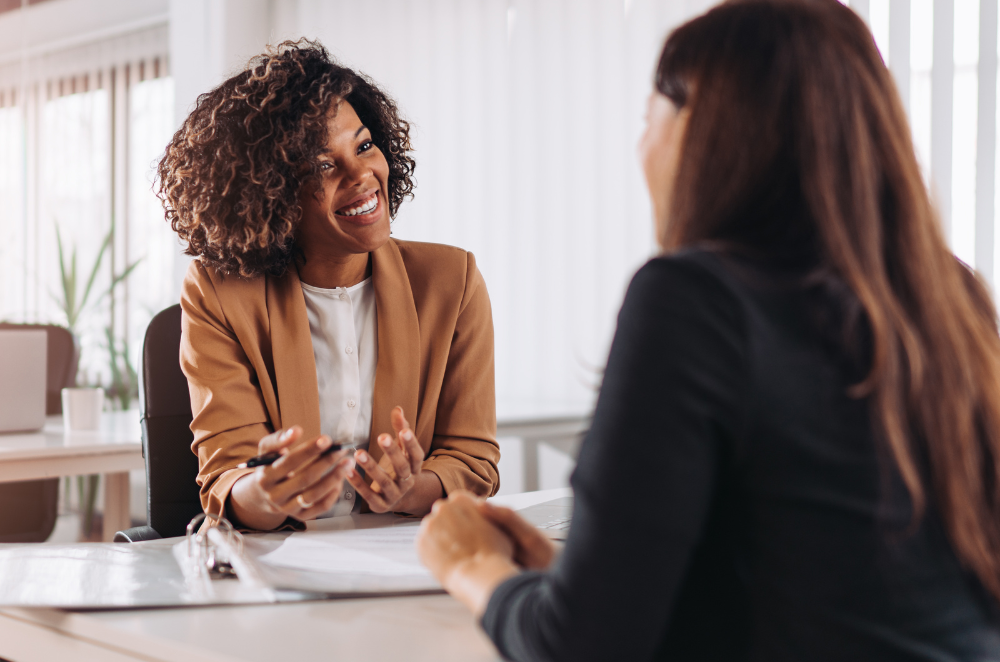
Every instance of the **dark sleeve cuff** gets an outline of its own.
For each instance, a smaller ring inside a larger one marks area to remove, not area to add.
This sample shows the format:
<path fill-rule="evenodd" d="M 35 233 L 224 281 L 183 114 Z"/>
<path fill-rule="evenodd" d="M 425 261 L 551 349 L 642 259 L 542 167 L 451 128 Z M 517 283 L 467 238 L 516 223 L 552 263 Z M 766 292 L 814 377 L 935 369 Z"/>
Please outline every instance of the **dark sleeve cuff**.
<path fill-rule="evenodd" d="M 506 580 L 496 588 L 491 596 L 480 622 L 481 626 L 505 659 L 513 659 L 511 650 L 524 648 L 517 643 L 523 635 L 517 626 L 519 609 L 525 604 L 523 598 L 546 576 L 543 572 L 525 571 Z"/>

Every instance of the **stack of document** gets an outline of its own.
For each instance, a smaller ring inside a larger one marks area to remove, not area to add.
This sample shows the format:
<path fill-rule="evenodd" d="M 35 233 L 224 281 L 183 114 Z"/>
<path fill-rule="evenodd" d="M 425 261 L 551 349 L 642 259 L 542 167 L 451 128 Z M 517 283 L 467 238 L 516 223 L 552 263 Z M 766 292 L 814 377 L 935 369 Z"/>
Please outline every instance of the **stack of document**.
<path fill-rule="evenodd" d="M 402 520 L 393 525 L 379 528 L 357 528 L 326 531 L 310 531 L 293 533 L 278 544 L 247 538 L 245 555 L 254 565 L 261 578 L 273 588 L 301 590 L 333 594 L 372 594 L 430 592 L 441 591 L 441 586 L 420 562 L 414 544 L 420 522 Z"/>

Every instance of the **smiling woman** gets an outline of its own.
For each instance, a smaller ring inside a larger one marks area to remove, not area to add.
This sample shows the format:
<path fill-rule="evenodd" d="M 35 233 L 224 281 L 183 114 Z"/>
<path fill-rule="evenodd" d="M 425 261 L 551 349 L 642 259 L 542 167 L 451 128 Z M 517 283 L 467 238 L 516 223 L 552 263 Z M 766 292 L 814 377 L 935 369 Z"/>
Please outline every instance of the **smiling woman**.
<path fill-rule="evenodd" d="M 349 514 L 363 507 L 378 512 L 426 513 L 435 499 L 460 488 L 491 496 L 498 489 L 492 321 L 487 291 L 471 254 L 453 247 L 391 240 L 389 222 L 413 188 L 408 126 L 389 97 L 364 76 L 333 62 L 322 45 L 304 41 L 286 42 L 251 61 L 249 67 L 202 97 L 170 144 L 159 166 L 160 194 L 170 223 L 195 257 L 182 290 L 183 327 L 181 362 L 192 394 L 194 451 L 199 457 L 202 500 L 206 512 L 224 514 L 246 528 L 299 527 L 304 520 Z M 282 457 L 268 467 L 240 468 L 250 457 L 276 450 Z"/>

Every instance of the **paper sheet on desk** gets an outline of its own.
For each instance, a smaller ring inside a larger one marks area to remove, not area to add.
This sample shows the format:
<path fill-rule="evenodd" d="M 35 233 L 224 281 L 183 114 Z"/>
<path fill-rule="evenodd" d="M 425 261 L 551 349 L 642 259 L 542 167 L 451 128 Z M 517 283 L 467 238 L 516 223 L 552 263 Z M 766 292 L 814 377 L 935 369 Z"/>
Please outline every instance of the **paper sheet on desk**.
<path fill-rule="evenodd" d="M 420 525 L 415 523 L 377 528 L 348 529 L 331 531 L 310 531 L 291 534 L 276 548 L 255 556 L 257 566 L 272 586 L 339 594 L 378 594 L 441 591 L 440 585 L 420 562 L 413 544 Z"/>
<path fill-rule="evenodd" d="M 396 526 L 383 528 L 299 533 L 292 534 L 275 550 L 259 557 L 260 562 L 275 566 L 315 572 L 353 573 L 393 577 L 413 575 L 418 576 L 430 576 L 429 572 L 420 562 L 413 544 L 418 526 Z"/>

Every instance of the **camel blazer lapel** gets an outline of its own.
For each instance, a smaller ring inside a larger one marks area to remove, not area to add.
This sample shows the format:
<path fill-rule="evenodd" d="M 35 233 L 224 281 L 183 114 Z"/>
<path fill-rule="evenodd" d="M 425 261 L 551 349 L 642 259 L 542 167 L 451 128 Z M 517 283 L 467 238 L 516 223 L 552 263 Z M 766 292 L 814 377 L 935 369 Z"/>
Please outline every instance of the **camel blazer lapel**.
<path fill-rule="evenodd" d="M 266 300 L 273 360 L 273 370 L 280 415 L 273 421 L 275 430 L 296 425 L 303 427 L 305 440 L 320 435 L 320 422 L 318 384 L 307 311 L 297 269 L 290 268 L 282 278 L 267 278 Z"/>
<path fill-rule="evenodd" d="M 378 341 L 379 348 L 373 398 L 373 408 L 369 452 L 376 462 L 382 457 L 382 448 L 375 442 L 379 434 L 392 431 L 390 413 L 395 406 L 401 406 L 408 421 L 427 451 L 430 435 L 421 436 L 417 418 L 420 384 L 420 332 L 416 308 L 405 266 L 395 242 L 389 241 L 372 253 L 372 274 L 375 293 Z"/>

